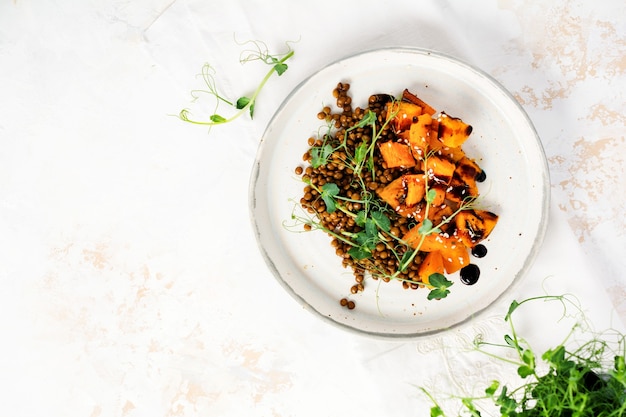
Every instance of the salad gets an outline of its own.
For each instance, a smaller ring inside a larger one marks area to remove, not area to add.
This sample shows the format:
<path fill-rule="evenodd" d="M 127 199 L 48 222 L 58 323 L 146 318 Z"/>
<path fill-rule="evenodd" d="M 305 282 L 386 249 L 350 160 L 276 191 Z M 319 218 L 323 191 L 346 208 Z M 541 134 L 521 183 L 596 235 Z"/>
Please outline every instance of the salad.
<path fill-rule="evenodd" d="M 484 242 L 497 224 L 498 215 L 479 207 L 479 184 L 487 178 L 477 162 L 465 153 L 461 146 L 471 137 L 472 126 L 462 119 L 438 110 L 405 88 L 398 97 L 387 93 L 370 95 L 366 107 L 353 106 L 349 83 L 340 82 L 332 91 L 336 107 L 324 106 L 316 116 L 326 124 L 318 135 L 308 138 L 308 150 L 303 156 L 303 163 L 294 169 L 304 183 L 299 203 L 307 215 L 297 218 L 306 231 L 322 231 L 329 236 L 331 245 L 343 266 L 352 269 L 354 280 L 349 290 L 353 295 L 364 290 L 366 279 L 400 282 L 405 289 L 429 289 L 428 299 L 443 299 L 450 293 L 450 275 L 458 273 L 461 283 L 472 285 L 478 281 L 480 270 L 472 261 L 472 257 L 482 257 L 488 253 Z M 340 303 L 350 308 L 355 308 L 354 301 L 343 298 Z"/>

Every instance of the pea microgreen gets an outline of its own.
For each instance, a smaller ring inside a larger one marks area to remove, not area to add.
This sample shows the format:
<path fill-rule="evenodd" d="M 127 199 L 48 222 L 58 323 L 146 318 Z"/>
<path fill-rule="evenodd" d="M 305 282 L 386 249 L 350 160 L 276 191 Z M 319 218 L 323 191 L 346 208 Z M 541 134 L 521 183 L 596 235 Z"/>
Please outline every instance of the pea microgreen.
<path fill-rule="evenodd" d="M 489 403 L 497 408 L 500 416 L 519 417 L 547 416 L 618 417 L 626 415 L 626 335 L 619 332 L 593 333 L 584 320 L 584 315 L 578 303 L 568 295 L 555 296 L 540 296 L 512 302 L 504 319 L 509 325 L 509 333 L 504 335 L 504 343 L 490 343 L 478 338 L 474 345 L 476 350 L 498 360 L 515 365 L 517 374 L 523 382 L 513 389 L 499 381 L 490 381 L 482 396 L 451 396 L 460 402 L 464 415 L 481 416 L 481 412 Z M 561 343 L 539 355 L 528 342 L 517 333 L 513 319 L 514 313 L 524 304 L 538 300 L 562 302 L 565 309 L 573 307 L 578 310 L 580 319 Z M 432 393 L 420 386 L 419 388 L 433 403 L 429 415 L 444 417 L 448 415 Z M 489 347 L 509 348 L 516 352 L 516 359 L 511 360 L 508 356 L 501 356 L 492 352 Z M 581 336 L 574 332 L 579 332 L 589 338 L 583 342 L 569 342 L 575 340 L 580 340 Z"/>
<path fill-rule="evenodd" d="M 426 235 L 430 234 L 434 231 L 433 228 L 433 224 L 431 220 L 427 218 L 423 220 L 422 224 L 418 229 L 420 234 L 422 235 Z"/>
<path fill-rule="evenodd" d="M 334 150 L 330 144 L 326 144 L 320 147 L 315 147 L 311 149 L 311 154 L 312 158 L 311 160 L 311 164 L 313 168 L 317 168 L 327 163 L 330 156 Z"/>
<path fill-rule="evenodd" d="M 432 288 L 427 297 L 428 300 L 439 299 L 445 298 L 450 292 L 449 287 L 453 285 L 453 282 L 449 280 L 443 275 L 438 273 L 430 274 L 429 280 L 429 284 Z"/>
<path fill-rule="evenodd" d="M 269 80 L 274 74 L 281 76 L 288 68 L 287 62 L 295 53 L 289 46 L 287 51 L 281 54 L 275 55 L 270 54 L 266 45 L 260 41 L 249 41 L 244 43 L 251 45 L 250 49 L 244 51 L 240 57 L 240 63 L 258 60 L 272 67 L 261 80 L 251 95 L 242 96 L 235 100 L 227 99 L 217 88 L 215 76 L 215 70 L 213 66 L 207 63 L 202 67 L 201 76 L 205 84 L 205 88 L 192 91 L 192 96 L 195 101 L 203 95 L 210 95 L 214 100 L 214 113 L 208 116 L 208 120 L 197 120 L 192 118 L 190 110 L 186 108 L 181 110 L 178 115 L 181 120 L 190 123 L 198 125 L 213 126 L 231 122 L 246 113 L 253 119 L 256 101 L 259 94 Z M 218 108 L 221 103 L 234 107 L 237 111 L 227 117 L 218 113 Z"/>
<path fill-rule="evenodd" d="M 332 183 L 325 183 L 321 188 L 321 197 L 326 205 L 326 209 L 328 213 L 333 213 L 336 209 L 336 204 L 335 199 L 339 192 L 339 188 L 336 184 Z"/>

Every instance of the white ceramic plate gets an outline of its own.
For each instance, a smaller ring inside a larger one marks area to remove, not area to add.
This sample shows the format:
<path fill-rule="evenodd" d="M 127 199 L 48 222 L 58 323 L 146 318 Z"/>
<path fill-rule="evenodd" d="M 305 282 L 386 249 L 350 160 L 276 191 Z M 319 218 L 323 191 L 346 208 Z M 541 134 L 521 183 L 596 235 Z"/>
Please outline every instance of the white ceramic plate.
<path fill-rule="evenodd" d="M 270 269 L 288 292 L 305 307 L 331 323 L 366 334 L 388 337 L 413 337 L 448 329 L 465 321 L 488 307 L 528 271 L 543 239 L 549 204 L 549 179 L 546 159 L 537 134 L 525 112 L 513 97 L 491 77 L 479 70 L 448 56 L 433 51 L 405 48 L 394 48 L 369 51 L 340 60 L 325 67 L 304 81 L 288 96 L 268 125 L 259 148 L 250 183 L 250 211 L 259 245 Z M 303 184 L 293 170 L 302 163 L 302 156 L 308 148 L 307 139 L 324 125 L 316 116 L 325 104 L 334 106 L 332 91 L 338 82 L 349 82 L 354 106 L 366 107 L 369 95 L 377 93 L 387 93 L 398 96 L 406 88 L 440 111 L 459 117 L 473 126 L 473 133 L 463 147 L 468 156 L 475 159 L 487 174 L 487 180 L 479 185 L 483 206 L 499 215 L 499 222 L 485 244 L 489 251 L 486 257 L 471 261 L 481 268 L 480 280 L 469 287 L 459 282 L 458 273 L 449 277 L 454 283 L 447 298 L 437 301 L 427 301 L 427 290 L 404 290 L 400 282 L 367 281 L 365 292 L 353 296 L 349 290 L 354 281 L 351 270 L 343 268 L 330 243 L 330 238 L 322 232 L 296 233 L 285 228 L 284 223 L 290 221 L 295 202 L 302 196 Z M 343 296 L 356 301 L 356 308 L 350 311 L 338 302 Z"/>

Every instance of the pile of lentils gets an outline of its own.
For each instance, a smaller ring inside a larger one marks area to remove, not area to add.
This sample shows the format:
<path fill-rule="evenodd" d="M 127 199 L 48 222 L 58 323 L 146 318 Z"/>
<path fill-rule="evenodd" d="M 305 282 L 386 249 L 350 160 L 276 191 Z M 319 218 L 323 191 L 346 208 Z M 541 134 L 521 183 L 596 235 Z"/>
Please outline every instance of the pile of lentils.
<path fill-rule="evenodd" d="M 340 82 L 332 91 L 338 110 L 334 111 L 327 105 L 316 116 L 332 126 L 331 133 L 321 138 L 309 137 L 308 142 L 309 149 L 303 156 L 304 163 L 309 165 L 296 167 L 295 172 L 300 175 L 305 183 L 309 182 L 319 188 L 328 183 L 335 183 L 340 189 L 339 195 L 357 202 L 340 202 L 345 209 L 355 214 L 362 209 L 362 201 L 373 196 L 378 199 L 375 191 L 402 175 L 401 170 L 386 168 L 376 146 L 374 157 L 374 175 L 365 167 L 359 175 L 365 184 L 365 188 L 345 161 L 361 143 L 372 144 L 372 125 L 354 128 L 369 110 L 376 115 L 376 132 L 381 135 L 375 140 L 382 142 L 395 138 L 395 134 L 385 122 L 386 116 L 386 104 L 395 98 L 387 94 L 374 94 L 369 97 L 367 108 L 353 107 L 349 84 Z M 331 244 L 337 256 L 341 258 L 343 267 L 352 269 L 355 281 L 350 288 L 350 294 L 356 294 L 364 290 L 364 280 L 366 273 L 376 280 L 381 279 L 388 282 L 394 274 L 405 289 L 416 289 L 424 286 L 418 279 L 418 270 L 422 259 L 418 254 L 410 266 L 398 274 L 399 261 L 408 248 L 384 232 L 380 232 L 387 236 L 387 244 L 379 242 L 369 258 L 360 260 L 353 259 L 348 253 L 352 246 L 331 235 Z M 340 210 L 328 213 L 325 203 L 314 187 L 306 185 L 300 200 L 300 205 L 318 220 L 323 229 L 339 234 L 343 232 L 357 233 L 363 229 L 356 224 L 354 218 Z M 389 233 L 399 238 L 415 225 L 415 221 L 399 215 L 388 206 L 386 214 L 392 224 Z M 320 148 L 329 143 L 335 151 L 329 157 L 326 164 L 314 168 L 311 164 L 313 149 Z M 340 304 L 352 310 L 355 306 L 354 301 L 342 298 Z M 345 141 L 347 152 L 338 147 Z M 311 224 L 304 224 L 306 230 L 312 230 Z M 386 205 L 380 200 L 381 206 Z"/>

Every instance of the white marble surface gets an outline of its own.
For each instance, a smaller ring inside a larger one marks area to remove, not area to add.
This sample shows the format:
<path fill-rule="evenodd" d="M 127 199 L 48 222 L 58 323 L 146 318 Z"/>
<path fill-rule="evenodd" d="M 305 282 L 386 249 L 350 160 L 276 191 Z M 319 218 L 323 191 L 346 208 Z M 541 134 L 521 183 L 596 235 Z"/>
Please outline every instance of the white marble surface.
<path fill-rule="evenodd" d="M 530 273 L 511 296 L 571 292 L 578 297 L 597 328 L 624 328 L 626 317 L 626 222 L 626 182 L 622 174 L 626 156 L 626 22 L 626 4 L 616 1 L 375 1 L 345 2 L 149 0 L 132 1 L 34 2 L 16 0 L 0 4 L 0 374 L 4 382 L 0 415 L 65 417 L 172 416 L 247 416 L 428 415 L 429 403 L 416 387 L 422 385 L 466 388 L 506 370 L 454 348 L 478 333 L 498 335 L 508 300 L 495 307 L 487 318 L 438 337 L 395 343 L 353 335 L 329 326 L 295 304 L 271 276 L 257 250 L 248 215 L 248 182 L 259 138 L 277 106 L 301 80 L 329 62 L 361 50 L 381 46 L 406 45 L 436 49 L 454 55 L 490 73 L 514 94 L 534 121 L 550 165 L 552 204 L 546 242 Z M 266 68 L 252 63 L 240 66 L 237 40 L 262 39 L 271 50 L 283 51 L 285 41 L 294 41 L 295 55 L 283 77 L 272 79 L 259 97 L 254 120 L 245 119 L 211 130 L 183 123 L 171 115 L 190 105 L 189 91 L 199 86 L 196 75 L 205 61 L 215 65 L 223 93 L 233 96 L 253 90 Z M 525 316 L 522 326 L 542 344 L 549 344 L 550 325 L 538 314 Z"/>

